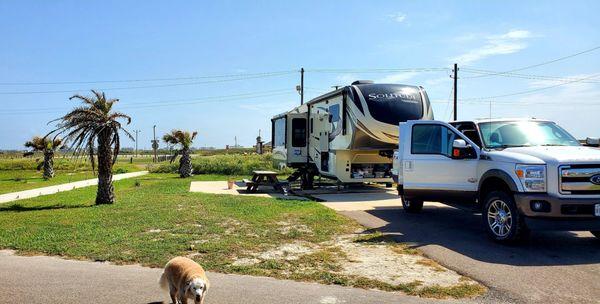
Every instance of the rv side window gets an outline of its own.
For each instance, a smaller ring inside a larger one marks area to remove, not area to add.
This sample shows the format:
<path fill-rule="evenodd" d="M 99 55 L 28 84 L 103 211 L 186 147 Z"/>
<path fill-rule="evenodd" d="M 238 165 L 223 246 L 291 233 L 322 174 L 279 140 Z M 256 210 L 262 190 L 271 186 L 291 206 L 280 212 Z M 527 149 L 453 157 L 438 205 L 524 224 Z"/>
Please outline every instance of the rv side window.
<path fill-rule="evenodd" d="M 280 118 L 274 121 L 274 140 L 273 147 L 284 147 L 285 145 L 285 141 L 286 129 L 285 131 L 286 123 L 286 118 L 284 117 L 285 118 Z"/>
<path fill-rule="evenodd" d="M 292 119 L 292 146 L 295 147 L 305 147 L 306 145 L 306 119 L 304 118 L 296 118 Z"/>

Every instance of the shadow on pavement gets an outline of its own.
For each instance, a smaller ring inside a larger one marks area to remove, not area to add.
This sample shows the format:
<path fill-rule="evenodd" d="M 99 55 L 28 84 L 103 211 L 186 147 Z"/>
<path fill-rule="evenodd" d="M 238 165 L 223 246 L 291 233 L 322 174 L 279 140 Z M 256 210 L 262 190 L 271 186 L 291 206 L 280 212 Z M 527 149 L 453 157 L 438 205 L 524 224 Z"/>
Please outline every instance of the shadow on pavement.
<path fill-rule="evenodd" d="M 426 205 L 420 214 L 409 214 L 400 209 L 387 210 L 379 209 L 364 211 L 388 223 L 388 224 L 376 229 L 390 235 L 397 241 L 409 243 L 417 247 L 428 245 L 436 245 L 441 246 L 476 260 L 484 262 L 520 266 L 543 266 L 593 264 L 600 262 L 600 241 L 588 232 L 577 233 L 571 232 L 552 232 L 532 231 L 529 239 L 513 245 L 503 245 L 490 240 L 483 229 L 480 215 L 449 207 L 441 206 L 430 206 Z M 349 214 L 361 211 L 348 211 Z"/>

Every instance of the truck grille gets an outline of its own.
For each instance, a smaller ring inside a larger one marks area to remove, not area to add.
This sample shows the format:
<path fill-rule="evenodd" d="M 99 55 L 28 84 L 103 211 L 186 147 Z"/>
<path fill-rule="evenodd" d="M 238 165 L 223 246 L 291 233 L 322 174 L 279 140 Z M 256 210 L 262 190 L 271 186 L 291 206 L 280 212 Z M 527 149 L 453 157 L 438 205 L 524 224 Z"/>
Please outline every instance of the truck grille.
<path fill-rule="evenodd" d="M 600 164 L 593 164 L 591 165 L 574 165 L 562 166 L 559 168 L 560 178 L 560 187 L 561 193 L 570 194 L 600 194 L 600 184 L 598 184 L 599 178 L 591 178 L 600 174 Z M 596 183 L 592 182 L 593 179 Z"/>

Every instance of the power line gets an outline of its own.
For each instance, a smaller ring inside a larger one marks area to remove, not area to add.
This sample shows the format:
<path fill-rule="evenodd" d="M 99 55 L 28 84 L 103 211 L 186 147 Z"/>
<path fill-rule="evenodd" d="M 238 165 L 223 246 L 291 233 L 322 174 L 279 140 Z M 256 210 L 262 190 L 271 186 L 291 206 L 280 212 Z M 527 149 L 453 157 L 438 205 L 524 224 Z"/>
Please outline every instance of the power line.
<path fill-rule="evenodd" d="M 149 108 L 169 106 L 186 105 L 207 103 L 214 102 L 231 101 L 247 99 L 252 99 L 266 97 L 285 95 L 294 93 L 294 91 L 287 89 L 283 89 L 281 90 L 275 90 L 259 92 L 239 94 L 230 95 L 214 96 L 188 99 L 170 100 L 157 101 L 146 103 L 142 102 L 142 103 L 129 104 L 119 107 L 121 109 L 134 109 Z M 48 108 L 44 109 L 18 109 L 4 111 L 0 111 L 0 115 L 38 114 L 53 113 L 58 113 L 58 111 L 68 111 L 68 109 L 60 108 Z"/>
<path fill-rule="evenodd" d="M 493 76 L 499 75 L 503 74 L 516 72 L 541 66 L 553 63 L 574 57 L 600 49 L 600 45 L 574 54 L 573 54 L 561 57 L 547 61 L 536 64 L 526 66 L 519 68 L 497 73 L 496 74 L 486 75 L 480 75 L 476 76 L 466 77 L 464 78 L 477 78 Z"/>
<path fill-rule="evenodd" d="M 578 81 L 584 83 L 600 83 L 600 81 L 588 80 L 582 80 L 582 78 L 565 77 L 559 76 L 537 75 L 528 74 L 510 73 L 506 73 L 488 70 L 475 69 L 467 68 L 463 68 L 464 72 L 482 75 L 497 76 L 511 78 L 517 78 L 539 80 L 560 81 L 565 82 L 574 81 Z"/>
<path fill-rule="evenodd" d="M 533 93 L 561 86 L 578 82 L 585 80 L 594 78 L 600 76 L 600 72 L 587 77 L 572 81 L 558 84 L 545 87 L 528 90 L 505 94 L 493 96 L 483 97 L 462 98 L 459 100 L 463 101 L 484 100 L 494 99 L 513 96 Z"/>
<path fill-rule="evenodd" d="M 319 73 L 380 73 L 403 72 L 409 73 L 412 72 L 429 72 L 448 71 L 451 69 L 445 68 L 426 68 L 421 68 L 325 68 L 305 69 L 306 72 Z"/>
<path fill-rule="evenodd" d="M 101 91 L 124 90 L 153 88 L 182 86 L 203 84 L 216 83 L 236 81 L 242 80 L 262 78 L 273 77 L 291 74 L 296 72 L 291 72 L 281 72 L 262 75 L 235 78 L 204 81 L 171 84 L 149 85 L 142 86 L 122 87 L 104 88 L 96 89 Z M 65 93 L 72 93 L 80 91 L 88 91 L 88 89 L 78 89 L 74 90 L 59 90 L 37 91 L 24 91 L 4 92 L 0 92 L 0 95 L 15 95 L 38 94 Z"/>
<path fill-rule="evenodd" d="M 204 76 L 179 77 L 167 78 L 156 78 L 134 79 L 112 80 L 104 80 L 82 81 L 67 81 L 45 82 L 0 82 L 0 85 L 12 86 L 23 85 L 53 85 L 76 84 L 110 83 L 121 83 L 144 82 L 169 81 L 196 80 L 200 79 L 223 78 L 232 78 L 247 77 L 260 76 L 283 73 L 291 73 L 298 72 L 295 70 L 282 70 L 284 71 L 279 71 L 255 73 L 246 73 L 228 74 Z"/>

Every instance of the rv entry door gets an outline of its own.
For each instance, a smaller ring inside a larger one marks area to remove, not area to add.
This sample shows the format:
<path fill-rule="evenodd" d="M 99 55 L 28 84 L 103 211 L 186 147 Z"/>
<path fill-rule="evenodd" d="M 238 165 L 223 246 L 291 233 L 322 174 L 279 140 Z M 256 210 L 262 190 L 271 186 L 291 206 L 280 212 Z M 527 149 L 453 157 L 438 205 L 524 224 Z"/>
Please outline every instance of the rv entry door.
<path fill-rule="evenodd" d="M 288 159 L 288 163 L 305 163 L 307 159 L 307 152 L 306 148 L 307 144 L 307 122 L 306 113 L 297 113 L 288 115 L 287 126 L 288 131 L 287 134 Z"/>

